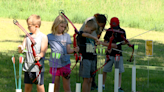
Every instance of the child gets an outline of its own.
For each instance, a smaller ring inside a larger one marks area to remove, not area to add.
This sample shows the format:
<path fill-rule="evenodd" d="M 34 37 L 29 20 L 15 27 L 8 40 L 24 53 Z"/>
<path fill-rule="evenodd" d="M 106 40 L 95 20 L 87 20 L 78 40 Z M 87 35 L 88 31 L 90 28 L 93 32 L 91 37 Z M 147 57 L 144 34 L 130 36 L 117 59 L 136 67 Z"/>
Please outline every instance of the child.
<path fill-rule="evenodd" d="M 92 72 L 93 72 L 97 69 L 95 69 L 96 64 L 95 57 L 96 57 L 95 48 L 95 43 L 96 41 L 98 45 L 100 42 L 97 37 L 91 35 L 91 34 L 95 29 L 96 31 L 97 26 L 93 19 L 86 22 L 86 23 L 83 31 L 80 31 L 79 35 L 77 37 L 77 41 L 80 48 L 79 54 L 80 53 L 82 53 L 83 60 L 82 61 L 80 64 L 79 74 L 82 78 L 83 76 L 84 81 L 83 79 L 82 90 L 84 92 L 90 92 L 91 89 L 92 75 L 93 77 Z"/>
<path fill-rule="evenodd" d="M 34 46 L 35 51 L 37 55 L 34 59 L 34 57 L 32 53 L 31 43 L 32 45 L 32 43 L 30 39 L 26 36 L 24 40 L 23 41 L 22 45 L 19 45 L 18 48 L 19 53 L 22 53 L 25 48 L 29 51 L 26 53 L 26 57 L 23 68 L 23 71 L 25 71 L 24 76 L 25 89 L 24 89 L 25 91 L 23 92 L 31 92 L 32 90 L 32 84 L 35 84 L 31 81 L 35 79 L 39 72 L 40 71 L 37 65 L 34 66 L 31 70 L 32 71 L 28 71 L 29 67 L 33 64 L 34 64 L 34 61 L 38 61 L 39 59 L 39 61 L 42 66 L 42 71 L 38 78 L 37 79 L 38 83 L 36 84 L 37 86 L 37 92 L 45 92 L 44 85 L 44 59 L 41 58 L 44 57 L 45 53 L 47 49 L 48 41 L 47 36 L 40 32 L 40 29 L 39 29 L 41 25 L 41 19 L 39 15 L 31 15 L 27 20 L 27 22 L 28 28 L 31 33 L 30 32 L 31 37 L 35 40 L 36 44 Z M 30 77 L 33 76 L 34 76 L 34 78 Z"/>
<path fill-rule="evenodd" d="M 93 31 L 91 35 L 96 37 L 99 38 L 100 38 L 100 36 L 105 26 L 106 22 L 107 19 L 106 19 L 105 15 L 101 14 L 94 14 L 94 16 L 92 17 L 87 18 L 80 29 L 80 31 L 83 31 L 86 23 L 88 22 L 86 21 L 93 20 L 94 20 L 95 24 L 96 22 L 97 29 L 94 31 Z M 98 88 L 95 82 L 95 76 L 93 76 L 92 87 L 91 86 L 92 91 L 94 88 Z M 95 58 L 96 64 L 95 69 L 97 69 L 97 55 Z"/>
<path fill-rule="evenodd" d="M 103 89 L 105 89 L 105 82 L 107 74 L 107 72 L 111 72 L 112 70 L 113 63 L 115 63 L 115 58 L 116 54 L 120 54 L 119 67 L 119 92 L 124 92 L 122 88 L 121 87 L 121 73 L 125 72 L 124 71 L 123 60 L 122 53 L 118 51 L 112 50 L 113 51 L 109 54 L 110 56 L 110 61 L 104 66 L 103 73 Z M 123 41 L 123 38 L 121 38 L 121 34 L 120 34 L 116 32 L 113 34 L 114 33 L 111 31 L 107 31 L 104 37 L 104 41 L 107 42 L 108 42 L 111 40 L 109 39 L 112 35 L 112 33 L 114 37 L 113 41 L 112 42 L 113 46 L 115 43 L 115 46 L 117 42 L 119 42 Z M 118 31 L 124 32 L 124 36 L 126 37 L 126 35 L 124 29 L 120 28 L 119 22 L 118 18 L 114 17 L 112 19 L 111 17 L 110 26 L 111 24 L 111 29 L 120 30 Z M 122 45 L 128 44 L 128 42 L 123 42 L 123 43 L 117 46 L 116 46 L 118 50 L 121 50 L 122 49 L 121 46 Z"/>
<path fill-rule="evenodd" d="M 61 15 L 59 15 L 54 21 L 53 25 L 52 26 L 52 30 L 51 28 L 52 33 L 50 34 L 48 34 L 48 42 L 50 46 L 51 50 L 51 55 L 49 64 L 50 66 L 50 73 L 52 74 L 52 78 L 53 76 L 52 71 L 55 71 L 55 69 L 57 66 L 57 70 L 54 76 L 55 76 L 55 85 L 54 89 L 55 88 L 54 92 L 59 92 L 60 84 L 60 76 L 62 77 L 63 83 L 63 87 L 65 92 L 71 92 L 70 83 L 70 79 L 65 78 L 64 75 L 66 74 L 70 74 L 70 67 L 71 63 L 70 60 L 70 56 L 66 54 L 70 54 L 74 52 L 78 52 L 79 48 L 77 47 L 73 49 L 72 50 L 70 44 L 72 43 L 71 40 L 70 35 L 66 33 L 68 30 L 68 23 L 65 17 Z M 61 55 L 61 56 L 57 63 L 58 63 L 56 66 L 55 68 L 52 63 L 56 62 L 52 57 L 52 53 L 60 53 Z"/>

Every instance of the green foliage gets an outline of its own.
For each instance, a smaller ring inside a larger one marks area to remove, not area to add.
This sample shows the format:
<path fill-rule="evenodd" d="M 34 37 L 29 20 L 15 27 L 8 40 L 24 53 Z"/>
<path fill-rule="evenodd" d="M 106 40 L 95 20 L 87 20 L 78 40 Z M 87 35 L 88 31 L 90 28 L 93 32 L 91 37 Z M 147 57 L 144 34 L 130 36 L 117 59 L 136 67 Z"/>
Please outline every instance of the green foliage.
<path fill-rule="evenodd" d="M 6 18 L 25 19 L 32 14 L 37 14 L 41 16 L 42 20 L 47 21 L 53 21 L 59 13 L 58 11 L 60 10 L 64 10 L 66 15 L 75 23 L 83 23 L 85 19 L 89 17 L 94 15 L 96 13 L 108 14 L 108 20 L 113 17 L 115 16 L 119 18 L 120 20 L 121 26 L 128 27 L 139 28 L 149 30 L 156 27 L 155 31 L 163 31 L 164 27 L 164 16 L 163 18 L 164 12 L 164 1 L 162 0 L 130 0 L 132 1 L 124 0 L 0 0 L 0 7 L 1 5 L 0 12 L 0 17 Z"/>

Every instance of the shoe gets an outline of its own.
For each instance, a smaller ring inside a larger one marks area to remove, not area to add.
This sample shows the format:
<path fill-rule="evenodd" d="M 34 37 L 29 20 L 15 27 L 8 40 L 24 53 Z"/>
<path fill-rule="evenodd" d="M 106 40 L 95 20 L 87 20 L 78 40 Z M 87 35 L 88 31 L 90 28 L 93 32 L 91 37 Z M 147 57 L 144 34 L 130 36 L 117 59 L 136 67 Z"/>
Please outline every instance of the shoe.
<path fill-rule="evenodd" d="M 124 92 L 122 88 L 119 88 L 119 92 Z"/>
<path fill-rule="evenodd" d="M 105 87 L 103 87 L 103 90 L 105 90 Z"/>
<path fill-rule="evenodd" d="M 98 90 L 98 86 L 95 86 L 95 89 Z"/>
<path fill-rule="evenodd" d="M 94 87 L 91 87 L 91 90 L 94 90 Z"/>
<path fill-rule="evenodd" d="M 97 89 L 99 87 L 96 85 L 93 87 Z"/>

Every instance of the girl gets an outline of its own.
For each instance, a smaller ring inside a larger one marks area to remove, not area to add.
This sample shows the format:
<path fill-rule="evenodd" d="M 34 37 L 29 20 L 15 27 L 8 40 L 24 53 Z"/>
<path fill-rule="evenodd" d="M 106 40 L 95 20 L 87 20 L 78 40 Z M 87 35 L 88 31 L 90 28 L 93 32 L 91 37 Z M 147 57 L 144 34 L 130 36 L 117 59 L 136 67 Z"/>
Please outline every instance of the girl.
<path fill-rule="evenodd" d="M 60 15 L 54 20 L 54 22 L 52 26 L 51 32 L 53 33 L 49 34 L 48 35 L 48 42 L 50 46 L 51 50 L 51 55 L 49 64 L 50 66 L 50 71 L 49 71 L 52 75 L 53 77 L 53 75 L 52 71 L 55 71 L 55 74 L 54 73 L 55 78 L 55 82 L 53 83 L 55 83 L 54 92 L 59 92 L 60 84 L 60 75 L 63 81 L 63 87 L 65 92 L 71 92 L 70 83 L 70 79 L 65 78 L 64 75 L 69 74 L 70 74 L 70 64 L 71 66 L 70 60 L 70 56 L 68 54 L 75 52 L 73 51 L 78 52 L 79 48 L 77 47 L 73 49 L 71 49 L 70 44 L 72 43 L 71 40 L 70 36 L 71 35 L 67 34 L 68 30 L 68 23 L 64 16 Z M 57 61 L 52 58 L 52 53 L 60 53 L 61 55 L 60 59 L 58 60 Z M 55 65 L 55 68 L 53 65 L 56 64 L 58 65 Z M 56 72 L 55 69 L 57 67 Z"/>

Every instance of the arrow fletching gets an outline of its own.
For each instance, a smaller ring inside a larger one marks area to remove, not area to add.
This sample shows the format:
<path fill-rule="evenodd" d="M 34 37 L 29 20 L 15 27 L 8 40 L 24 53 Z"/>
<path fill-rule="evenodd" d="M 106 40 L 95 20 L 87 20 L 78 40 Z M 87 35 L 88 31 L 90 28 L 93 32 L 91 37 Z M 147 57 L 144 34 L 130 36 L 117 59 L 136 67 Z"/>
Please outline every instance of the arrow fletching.
<path fill-rule="evenodd" d="M 13 54 L 12 59 L 13 64 L 15 64 L 15 58 Z"/>
<path fill-rule="evenodd" d="M 60 53 L 56 53 L 56 58 L 59 59 L 61 55 Z"/>
<path fill-rule="evenodd" d="M 24 54 L 20 54 L 19 59 L 19 63 L 23 63 L 23 58 L 24 60 L 23 55 Z"/>
<path fill-rule="evenodd" d="M 53 51 L 52 56 L 52 58 L 55 58 L 55 53 Z"/>

